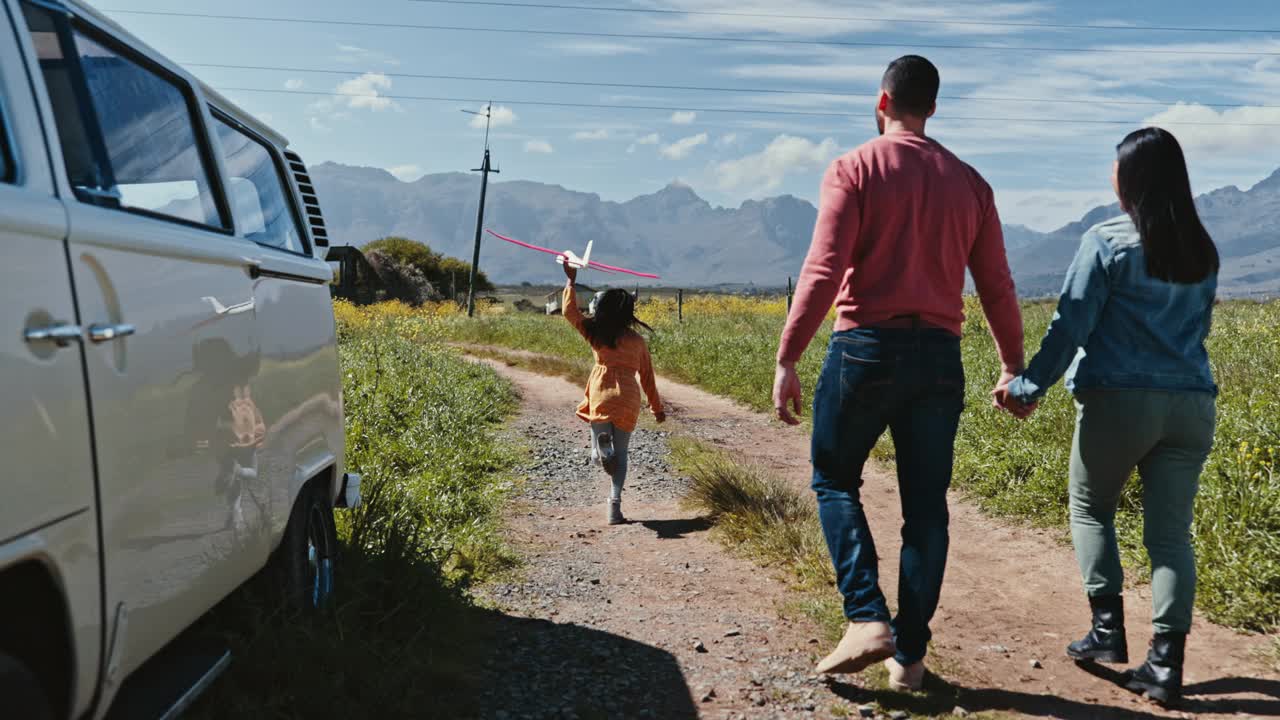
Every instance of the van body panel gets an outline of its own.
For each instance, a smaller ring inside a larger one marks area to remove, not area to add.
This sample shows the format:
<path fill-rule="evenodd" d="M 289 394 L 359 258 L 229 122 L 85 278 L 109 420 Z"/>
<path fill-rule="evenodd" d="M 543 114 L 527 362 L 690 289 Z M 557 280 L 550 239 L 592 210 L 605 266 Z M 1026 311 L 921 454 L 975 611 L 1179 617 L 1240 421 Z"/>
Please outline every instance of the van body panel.
<path fill-rule="evenodd" d="M 127 620 L 127 630 L 111 644 L 123 674 L 129 673 L 265 563 L 269 541 L 270 496 L 256 474 L 256 428 L 261 424 L 251 396 L 261 368 L 252 282 L 244 259 L 256 250 L 246 241 L 142 216 L 77 203 L 69 206 L 71 262 L 84 323 L 128 323 L 137 330 L 134 336 L 86 348 L 87 371 L 92 395 L 102 514 L 107 616 Z"/>
<path fill-rule="evenodd" d="M 304 484 L 325 468 L 334 467 L 334 477 L 340 477 L 343 448 L 341 390 L 333 312 L 320 310 L 332 306 L 327 285 L 262 275 L 254 285 L 254 298 L 261 337 L 262 361 L 259 384 L 261 406 L 271 408 L 273 421 L 268 427 L 262 455 L 273 477 L 269 483 L 273 496 L 272 548 L 282 537 L 295 498 Z M 295 272 L 302 270 L 296 261 L 287 266 Z M 264 267 L 278 267 L 274 262 L 264 259 Z M 328 272 L 327 264 L 308 259 Z"/>
<path fill-rule="evenodd" d="M 0 503 L 0 571 L 34 558 L 46 566 L 65 591 L 74 663 L 71 706 L 78 715 L 90 706 L 98 682 L 102 639 L 99 557 L 90 423 L 80 344 L 29 343 L 23 340 L 26 330 L 78 321 L 66 255 L 67 218 L 65 206 L 55 196 L 48 154 L 21 51 L 25 33 L 16 34 L 7 1 L 0 8 L 0 121 L 16 170 L 16 183 L 0 183 L 0 245 L 6 257 L 0 268 L 0 328 L 7 329 L 0 341 L 0 404 L 11 418 L 0 435 L 0 457 L 8 459 L 4 483 L 6 502 Z"/>

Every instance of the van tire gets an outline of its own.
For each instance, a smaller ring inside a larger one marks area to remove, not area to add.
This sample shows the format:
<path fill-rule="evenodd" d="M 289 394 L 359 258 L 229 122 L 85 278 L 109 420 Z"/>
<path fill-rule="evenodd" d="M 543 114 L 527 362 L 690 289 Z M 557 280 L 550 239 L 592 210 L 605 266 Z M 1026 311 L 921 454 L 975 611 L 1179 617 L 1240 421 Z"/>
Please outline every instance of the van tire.
<path fill-rule="evenodd" d="M 20 718 L 35 720 L 53 720 L 53 711 L 50 702 L 41 690 L 41 682 L 20 660 L 0 652 L 0 703 L 6 708 L 6 717 L 10 716 Z"/>
<path fill-rule="evenodd" d="M 300 493 L 293 506 L 282 541 L 273 560 L 277 581 L 286 605 L 299 610 L 313 611 L 325 608 L 333 593 L 337 550 L 338 546 L 332 506 L 320 483 L 308 483 Z"/>

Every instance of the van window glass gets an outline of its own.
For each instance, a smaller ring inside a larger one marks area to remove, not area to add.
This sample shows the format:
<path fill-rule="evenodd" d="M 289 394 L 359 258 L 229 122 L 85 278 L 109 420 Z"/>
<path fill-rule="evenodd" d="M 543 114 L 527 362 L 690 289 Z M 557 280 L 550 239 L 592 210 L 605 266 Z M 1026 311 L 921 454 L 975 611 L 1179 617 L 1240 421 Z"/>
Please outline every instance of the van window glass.
<path fill-rule="evenodd" d="M 72 72 L 73 68 L 62 48 L 55 16 L 48 10 L 27 4 L 22 5 L 24 13 L 54 114 L 69 180 L 75 189 L 109 190 L 110 184 L 96 161 L 85 116 L 81 113 Z"/>
<path fill-rule="evenodd" d="M 283 180 L 280 166 L 267 146 L 260 141 L 216 116 L 214 124 L 223 152 L 229 184 L 228 193 L 233 213 L 245 237 L 260 244 L 299 253 L 306 252 L 292 202 Z"/>
<path fill-rule="evenodd" d="M 192 103 L 187 92 L 172 80 L 119 53 L 76 29 L 71 31 L 73 47 L 69 49 L 60 38 L 58 21 L 41 9 L 25 6 L 29 25 L 53 106 L 71 184 L 81 200 L 173 218 L 189 223 L 221 229 L 228 228 L 217 203 L 201 147 Z M 83 72 L 83 91 L 78 84 L 77 72 Z M 96 134 L 102 138 L 101 148 L 94 148 Z"/>

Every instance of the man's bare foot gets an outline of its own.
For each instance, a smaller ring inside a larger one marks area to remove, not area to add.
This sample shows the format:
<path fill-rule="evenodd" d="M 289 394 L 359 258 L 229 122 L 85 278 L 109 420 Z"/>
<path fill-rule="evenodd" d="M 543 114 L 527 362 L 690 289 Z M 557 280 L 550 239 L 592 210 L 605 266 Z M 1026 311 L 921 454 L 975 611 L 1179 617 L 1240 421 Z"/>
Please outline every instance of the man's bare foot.
<path fill-rule="evenodd" d="M 884 622 L 860 622 L 849 624 L 845 634 L 835 650 L 818 664 L 815 672 L 833 674 L 856 673 L 875 663 L 892 657 L 895 652 L 895 646 L 889 625 Z"/>
<path fill-rule="evenodd" d="M 916 692 L 923 689 L 925 674 L 925 667 L 923 661 L 919 661 L 906 666 L 902 665 L 893 658 L 889 658 L 885 663 L 889 676 L 889 684 L 892 690 Z"/>

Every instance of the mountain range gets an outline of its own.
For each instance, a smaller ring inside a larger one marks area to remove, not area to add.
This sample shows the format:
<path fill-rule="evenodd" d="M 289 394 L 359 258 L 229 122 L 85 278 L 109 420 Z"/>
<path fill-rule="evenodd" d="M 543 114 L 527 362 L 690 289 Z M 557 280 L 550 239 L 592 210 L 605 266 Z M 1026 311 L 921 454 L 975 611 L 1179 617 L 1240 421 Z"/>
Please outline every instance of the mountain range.
<path fill-rule="evenodd" d="M 579 251 L 594 239 L 594 259 L 659 274 L 664 285 L 693 287 L 740 284 L 780 287 L 799 272 L 818 212 L 810 202 L 788 195 L 744 202 L 737 208 L 714 207 L 680 182 L 621 203 L 602 200 L 598 195 L 530 181 L 493 182 L 488 189 L 485 226 L 538 246 Z M 324 163 L 311 169 L 331 237 L 336 244 L 360 245 L 391 234 L 423 241 L 437 251 L 470 261 L 473 247 L 479 185 L 477 176 L 460 173 L 433 174 L 405 183 L 383 169 Z M 1218 244 L 1223 260 L 1220 283 L 1224 295 L 1280 295 L 1280 175 L 1280 170 L 1248 190 L 1228 186 L 1196 198 L 1205 223 Z M 1118 204 L 1093 209 L 1082 218 L 1048 234 L 1013 224 L 1004 226 L 1010 262 L 1021 294 L 1027 297 L 1056 294 L 1083 232 L 1096 223 L 1119 214 Z M 486 236 L 480 266 L 498 284 L 555 281 L 560 270 L 525 251 Z"/>

